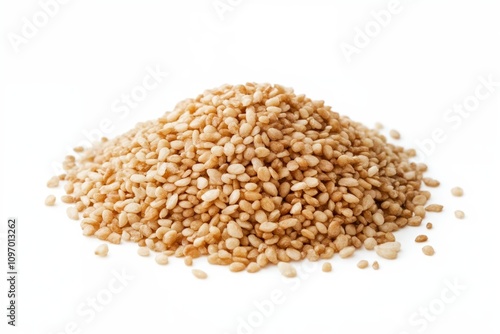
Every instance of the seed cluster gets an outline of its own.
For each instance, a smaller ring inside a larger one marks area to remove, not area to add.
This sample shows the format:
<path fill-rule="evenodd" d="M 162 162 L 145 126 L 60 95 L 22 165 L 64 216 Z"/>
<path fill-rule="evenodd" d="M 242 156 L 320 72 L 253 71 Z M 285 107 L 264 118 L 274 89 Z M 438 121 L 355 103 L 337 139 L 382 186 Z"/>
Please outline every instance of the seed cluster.
<path fill-rule="evenodd" d="M 104 139 L 89 149 L 77 148 L 78 158 L 69 155 L 64 162 L 65 174 L 49 181 L 48 186 L 55 187 L 62 179 L 66 193 L 62 201 L 72 206 L 66 211 L 71 219 L 81 219 L 82 234 L 117 244 L 124 240 L 130 240 L 159 253 L 155 260 L 160 264 L 168 263 L 167 256 L 187 257 L 190 265 L 193 259 L 207 254 L 209 263 L 229 266 L 230 270 L 255 272 L 269 263 L 278 264 L 284 276 L 295 276 L 295 269 L 285 263 L 306 258 L 313 261 L 330 258 L 338 251 L 342 257 L 348 257 L 364 244 L 386 258 L 395 258 L 399 249 L 392 232 L 406 226 L 420 226 L 427 211 L 439 212 L 443 207 L 435 204 L 425 206 L 432 194 L 421 189 L 427 166 L 408 161 L 416 152 L 389 143 L 381 134 L 333 111 L 321 101 L 314 101 L 287 88 L 277 85 L 248 83 L 236 86 L 226 85 L 180 103 L 173 110 L 156 120 L 138 124 L 134 129 L 112 140 Z M 424 179 L 429 186 L 438 186 L 437 180 Z M 138 253 L 146 257 L 149 253 L 142 247 Z M 392 131 L 391 135 L 398 139 L 400 134 Z M 203 278 L 200 272 L 194 272 L 195 277 Z"/>

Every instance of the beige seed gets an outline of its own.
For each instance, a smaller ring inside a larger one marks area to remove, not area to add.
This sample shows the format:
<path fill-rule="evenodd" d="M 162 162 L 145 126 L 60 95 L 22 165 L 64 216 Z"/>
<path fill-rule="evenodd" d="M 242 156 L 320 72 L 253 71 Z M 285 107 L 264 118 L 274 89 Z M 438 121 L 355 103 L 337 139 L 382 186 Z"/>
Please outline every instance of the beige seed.
<path fill-rule="evenodd" d="M 231 250 L 234 249 L 240 245 L 240 241 L 236 238 L 228 238 L 227 240 L 226 238 L 225 244 L 227 248 L 227 249 Z"/>
<path fill-rule="evenodd" d="M 378 248 L 392 250 L 396 251 L 396 252 L 400 251 L 401 248 L 401 244 L 398 242 L 386 242 L 378 246 Z"/>
<path fill-rule="evenodd" d="M 260 271 L 261 267 L 256 262 L 252 262 L 248 264 L 247 269 L 246 267 L 247 272 L 251 273 L 255 273 L 259 271 Z"/>
<path fill-rule="evenodd" d="M 124 211 L 128 213 L 137 213 L 141 212 L 141 208 L 140 204 L 136 203 L 133 202 L 128 204 L 124 207 Z"/>
<path fill-rule="evenodd" d="M 178 187 L 183 187 L 187 186 L 191 183 L 191 179 L 187 178 L 183 178 L 183 179 L 178 180 L 174 182 L 174 185 Z"/>
<path fill-rule="evenodd" d="M 270 150 L 264 147 L 260 147 L 255 149 L 255 155 L 260 158 L 264 158 L 270 155 Z"/>
<path fill-rule="evenodd" d="M 379 172 L 379 170 L 378 166 L 372 166 L 368 169 L 368 173 L 367 171 L 369 177 L 373 177 L 375 175 Z"/>
<path fill-rule="evenodd" d="M 145 181 L 146 179 L 145 175 L 139 174 L 134 174 L 130 176 L 130 180 L 133 182 L 137 183 L 141 183 Z"/>
<path fill-rule="evenodd" d="M 74 207 L 68 207 L 66 211 L 68 217 L 73 220 L 79 220 L 79 215 L 78 210 Z"/>
<path fill-rule="evenodd" d="M 59 181 L 60 181 L 58 177 L 57 176 L 53 176 L 55 177 L 50 178 L 48 182 L 47 183 L 47 187 L 51 188 L 55 188 L 59 186 Z"/>
<path fill-rule="evenodd" d="M 429 187 L 438 187 L 440 184 L 440 182 L 434 179 L 430 178 L 423 178 L 423 182 Z"/>
<path fill-rule="evenodd" d="M 258 178 L 262 181 L 264 181 L 266 182 L 270 180 L 271 176 L 271 175 L 268 168 L 263 166 L 258 168 L 257 173 Z"/>
<path fill-rule="evenodd" d="M 193 258 L 191 256 L 187 256 L 184 258 L 184 262 L 186 266 L 192 266 L 193 262 Z"/>
<path fill-rule="evenodd" d="M 228 166 L 227 171 L 229 173 L 235 175 L 239 175 L 244 173 L 245 171 L 245 167 L 241 164 L 232 164 Z"/>
<path fill-rule="evenodd" d="M 292 192 L 293 191 L 298 191 L 306 189 L 307 185 L 305 182 L 299 182 L 295 184 L 291 187 Z"/>
<path fill-rule="evenodd" d="M 95 250 L 95 255 L 103 257 L 107 256 L 109 249 L 107 244 L 100 244 Z"/>
<path fill-rule="evenodd" d="M 219 197 L 220 193 L 220 190 L 218 189 L 211 189 L 213 190 L 209 190 L 202 195 L 201 198 L 203 201 L 207 202 L 211 202 L 215 200 Z"/>
<path fill-rule="evenodd" d="M 412 201 L 413 203 L 414 204 L 419 206 L 420 205 L 424 205 L 427 201 L 427 197 L 423 195 L 418 195 L 414 197 Z"/>
<path fill-rule="evenodd" d="M 379 246 L 375 247 L 376 254 L 386 259 L 396 259 L 397 257 L 398 252 L 393 250 L 380 248 L 379 249 Z"/>
<path fill-rule="evenodd" d="M 463 196 L 463 189 L 460 187 L 455 187 L 451 189 L 451 192 L 453 196 L 459 197 Z"/>
<path fill-rule="evenodd" d="M 464 212 L 460 210 L 456 210 L 455 213 L 454 212 L 456 218 L 459 219 L 463 219 L 465 217 L 465 213 Z"/>
<path fill-rule="evenodd" d="M 71 182 L 69 182 L 64 185 L 64 189 L 67 194 L 72 194 L 74 191 L 74 184 Z"/>
<path fill-rule="evenodd" d="M 297 225 L 298 221 L 298 219 L 294 218 L 287 218 L 289 219 L 285 219 L 279 222 L 279 226 L 284 229 L 294 227 Z"/>
<path fill-rule="evenodd" d="M 391 129 L 389 132 L 389 134 L 392 138 L 397 140 L 401 138 L 401 136 L 399 132 L 397 130 Z"/>
<path fill-rule="evenodd" d="M 236 222 L 232 221 L 228 223 L 227 228 L 228 234 L 232 237 L 237 238 L 239 239 L 243 237 L 243 232 L 241 228 Z"/>
<path fill-rule="evenodd" d="M 366 239 L 365 238 L 364 245 L 367 250 L 372 250 L 377 246 L 377 242 L 374 237 L 370 237 Z"/>
<path fill-rule="evenodd" d="M 428 239 L 429 238 L 425 235 L 419 235 L 415 238 L 415 242 L 419 242 L 418 243 L 422 242 L 426 242 Z"/>
<path fill-rule="evenodd" d="M 372 217 L 373 220 L 375 224 L 379 226 L 383 225 L 385 221 L 384 217 L 381 213 L 377 212 Z"/>
<path fill-rule="evenodd" d="M 201 279 L 205 279 L 209 276 L 203 270 L 197 269 L 192 269 L 192 273 L 196 278 Z"/>
<path fill-rule="evenodd" d="M 378 270 L 380 267 L 378 261 L 374 261 L 372 264 L 372 268 L 375 270 Z"/>
<path fill-rule="evenodd" d="M 271 128 L 267 130 L 267 133 L 270 139 L 273 140 L 280 140 L 284 137 L 283 136 L 282 132 L 276 129 L 272 128 Z"/>
<path fill-rule="evenodd" d="M 244 263 L 240 262 L 234 262 L 229 265 L 229 270 L 233 272 L 240 272 L 244 270 L 245 270 L 246 266 Z"/>
<path fill-rule="evenodd" d="M 325 272 L 331 272 L 332 270 L 332 266 L 330 262 L 326 262 L 324 263 L 323 263 L 322 267 L 322 271 Z"/>
<path fill-rule="evenodd" d="M 246 123 L 244 123 L 240 128 L 239 134 L 240 132 L 241 137 L 245 138 L 245 137 L 249 136 L 252 130 L 252 126 L 250 124 Z"/>
<path fill-rule="evenodd" d="M 286 249 L 286 255 L 291 259 L 297 261 L 301 259 L 301 252 L 296 249 L 290 247 Z"/>
<path fill-rule="evenodd" d="M 356 249 L 354 246 L 348 246 L 339 251 L 339 256 L 342 258 L 347 258 L 353 255 Z"/>
<path fill-rule="evenodd" d="M 145 247 L 139 247 L 137 251 L 138 255 L 145 257 L 149 256 L 150 255 L 150 251 L 149 248 Z"/>
<path fill-rule="evenodd" d="M 426 205 L 425 210 L 428 212 L 442 212 L 443 208 L 443 205 L 435 204 L 431 204 L 427 206 Z"/>
<path fill-rule="evenodd" d="M 380 256 L 387 259 L 396 259 L 401 246 L 399 242 L 387 242 L 380 245 L 377 245 L 375 248 L 376 253 Z"/>
<path fill-rule="evenodd" d="M 311 177 L 306 177 L 304 180 L 304 181 L 309 188 L 314 188 L 318 186 L 319 184 L 319 180 L 317 178 Z"/>
<path fill-rule="evenodd" d="M 432 229 L 433 225 L 433 224 L 429 222 L 426 224 L 426 228 L 428 229 Z"/>
<path fill-rule="evenodd" d="M 361 269 L 363 269 L 367 268 L 369 264 L 368 261 L 364 260 L 361 260 L 357 263 L 357 267 Z"/>
<path fill-rule="evenodd" d="M 273 202 L 270 198 L 266 197 L 261 200 L 261 207 L 265 210 L 269 212 L 273 211 L 275 207 L 275 206 Z"/>
<path fill-rule="evenodd" d="M 166 209 L 171 210 L 175 208 L 178 202 L 178 194 L 174 193 L 173 195 L 169 197 L 166 203 Z"/>
<path fill-rule="evenodd" d="M 209 183 L 207 179 L 203 177 L 199 177 L 201 178 L 198 178 L 196 182 L 197 182 L 197 188 L 201 190 L 206 188 L 207 187 Z"/>
<path fill-rule="evenodd" d="M 296 270 L 293 265 L 287 262 L 278 262 L 278 268 L 281 274 L 286 277 L 291 278 L 298 276 Z"/>
<path fill-rule="evenodd" d="M 168 264 L 168 256 L 165 254 L 161 253 L 156 255 L 155 260 L 159 265 L 164 265 Z"/>
<path fill-rule="evenodd" d="M 307 229 L 302 229 L 300 232 L 302 236 L 303 236 L 311 240 L 314 240 L 315 238 L 315 234 L 311 231 Z"/>
<path fill-rule="evenodd" d="M 351 194 L 345 194 L 344 193 L 343 198 L 347 203 L 358 203 L 359 201 L 359 200 L 355 195 Z"/>
<path fill-rule="evenodd" d="M 51 206 L 55 205 L 56 201 L 56 197 L 53 195 L 48 195 L 45 200 L 45 205 L 47 206 Z"/>
<path fill-rule="evenodd" d="M 260 225 L 259 229 L 263 232 L 271 232 L 275 230 L 278 226 L 278 224 L 271 222 L 265 222 L 261 224 Z"/>
<path fill-rule="evenodd" d="M 422 248 L 423 253 L 428 256 L 431 256 L 435 254 L 435 252 L 432 246 L 428 245 L 427 245 Z"/>
<path fill-rule="evenodd" d="M 61 200 L 63 203 L 70 204 L 75 203 L 75 198 L 73 196 L 67 195 L 63 195 L 62 197 L 61 195 Z"/>
<path fill-rule="evenodd" d="M 338 181 L 338 183 L 340 186 L 351 187 L 355 187 L 359 185 L 359 181 L 357 179 L 349 177 L 350 178 L 343 178 Z"/>

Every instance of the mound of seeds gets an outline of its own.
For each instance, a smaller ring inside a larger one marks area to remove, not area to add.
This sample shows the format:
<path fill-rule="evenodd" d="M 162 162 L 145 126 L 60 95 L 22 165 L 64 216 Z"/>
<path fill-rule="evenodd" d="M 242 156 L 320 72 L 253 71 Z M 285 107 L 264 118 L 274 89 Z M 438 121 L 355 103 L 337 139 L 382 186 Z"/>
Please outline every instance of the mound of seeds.
<path fill-rule="evenodd" d="M 192 258 L 207 255 L 211 264 L 230 265 L 231 271 L 242 271 L 248 266 L 255 272 L 269 263 L 276 264 L 304 259 L 314 260 L 330 258 L 337 252 L 359 249 L 368 238 L 371 249 L 383 243 L 396 241 L 392 232 L 407 225 L 419 226 L 426 213 L 425 205 L 431 193 L 421 190 L 426 165 L 409 162 L 416 152 L 389 143 L 378 132 L 333 111 L 321 101 L 313 101 L 303 95 L 295 95 L 292 89 L 277 85 L 249 83 L 235 86 L 225 85 L 179 103 L 173 111 L 156 120 L 138 124 L 134 129 L 112 140 L 104 139 L 89 149 L 77 148 L 78 158 L 69 155 L 64 162 L 65 174 L 58 178 L 65 182 L 64 202 L 73 206 L 68 212 L 72 219 L 81 219 L 82 234 L 117 244 L 124 240 L 130 240 L 161 254 Z"/>

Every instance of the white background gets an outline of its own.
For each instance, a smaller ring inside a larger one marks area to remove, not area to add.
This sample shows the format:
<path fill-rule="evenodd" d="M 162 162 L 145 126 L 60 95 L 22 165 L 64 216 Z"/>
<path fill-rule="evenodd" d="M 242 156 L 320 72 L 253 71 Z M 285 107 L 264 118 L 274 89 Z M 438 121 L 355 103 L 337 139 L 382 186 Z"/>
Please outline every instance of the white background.
<path fill-rule="evenodd" d="M 262 0 L 136 1 L 67 1 L 46 22 L 39 1 L 2 1 L 0 8 L 1 41 L 0 45 L 1 251 L 2 272 L 6 272 L 6 217 L 15 216 L 19 221 L 19 304 L 17 329 L 6 325 L 7 288 L 3 273 L 0 286 L 1 333 L 129 333 L 133 332 L 210 333 L 412 333 L 477 332 L 494 333 L 497 329 L 499 290 L 498 255 L 498 138 L 500 94 L 500 7 L 493 1 L 402 1 L 383 28 L 370 13 L 388 9 L 388 1 L 266 1 Z M 377 260 L 375 253 L 362 250 L 346 261 L 334 256 L 332 273 L 321 273 L 320 264 L 296 264 L 301 270 L 297 280 L 284 280 L 273 266 L 256 274 L 230 273 L 227 268 L 208 265 L 203 257 L 194 263 L 209 274 L 207 281 L 196 280 L 180 259 L 170 258 L 170 264 L 162 268 L 151 258 L 139 258 L 134 244 L 111 245 L 108 258 L 98 258 L 92 253 L 99 241 L 83 237 L 78 223 L 67 218 L 63 204 L 50 209 L 43 204 L 45 197 L 53 191 L 44 187 L 55 167 L 73 147 L 86 140 L 85 134 L 116 136 L 142 121 L 159 117 L 177 102 L 224 83 L 244 83 L 249 81 L 279 83 L 315 99 L 323 99 L 337 111 L 371 127 L 378 121 L 401 132 L 403 145 L 417 148 L 426 141 L 428 152 L 419 156 L 430 166 L 428 175 L 439 179 L 443 185 L 433 192 L 432 201 L 446 205 L 443 213 L 428 215 L 435 227 L 432 231 L 408 227 L 396 234 L 403 245 L 397 261 L 380 260 L 380 271 L 357 269 L 359 259 Z M 122 96 L 138 89 L 150 68 L 168 72 L 136 107 L 116 112 Z M 413 240 L 419 233 L 427 233 L 437 255 L 426 258 Z M 479 103 L 464 117 L 447 110 L 463 103 Z M 106 304 L 92 315 L 88 301 L 97 296 Z M 123 271 L 132 278 L 123 286 L 113 280 L 114 273 Z M 449 189 L 458 184 L 466 190 L 463 198 L 452 198 Z M 443 142 L 431 144 L 429 137 L 441 128 Z M 348 58 L 342 50 L 347 44 L 360 47 Z M 468 217 L 461 221 L 454 218 L 453 211 L 462 208 Z M 213 6 L 221 3 L 231 7 L 221 14 Z M 496 82 L 488 91 L 479 78 Z M 450 283 L 461 286 L 455 294 L 447 290 Z M 358 32 L 371 28 L 367 41 Z M 281 296 L 276 304 L 267 301 L 274 295 Z M 486 98 L 475 99 L 476 87 Z M 29 35 L 28 22 L 38 25 Z M 122 291 L 109 292 L 109 283 Z M 429 308 L 427 319 L 419 314 Z M 268 309 L 261 311 L 256 303 Z"/>

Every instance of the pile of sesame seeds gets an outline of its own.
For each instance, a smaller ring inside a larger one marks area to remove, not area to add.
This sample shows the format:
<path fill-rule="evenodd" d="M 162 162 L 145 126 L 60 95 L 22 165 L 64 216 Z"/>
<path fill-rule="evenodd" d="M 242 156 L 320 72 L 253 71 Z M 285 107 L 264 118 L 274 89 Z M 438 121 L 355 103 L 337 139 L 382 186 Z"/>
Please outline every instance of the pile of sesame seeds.
<path fill-rule="evenodd" d="M 285 276 L 295 276 L 295 270 L 288 263 L 292 261 L 330 259 L 337 253 L 342 257 L 349 257 L 359 248 L 373 249 L 383 258 L 396 259 L 400 246 L 392 233 L 406 226 L 420 226 L 427 212 L 440 212 L 443 207 L 437 204 L 427 204 L 432 194 L 421 186 L 437 187 L 440 182 L 423 176 L 428 166 L 412 162 L 415 151 L 392 144 L 380 133 L 333 111 L 321 101 L 314 101 L 280 85 L 248 83 L 244 85 L 225 85 L 184 101 L 158 119 L 139 124 L 128 132 L 111 140 L 104 139 L 90 148 L 76 148 L 77 156 L 67 156 L 63 164 L 65 174 L 52 178 L 47 185 L 54 188 L 63 180 L 66 194 L 60 199 L 69 206 L 67 212 L 69 218 L 80 221 L 83 233 L 114 244 L 132 240 L 140 245 L 139 256 L 149 256 L 149 250 L 157 252 L 156 262 L 167 265 L 169 256 L 184 257 L 186 265 L 191 265 L 194 258 L 207 256 L 209 263 L 228 266 L 231 271 L 256 272 L 270 264 L 276 264 Z M 56 198 L 51 195 L 46 199 L 46 205 L 54 205 Z M 195 277 L 206 278 L 202 272 L 194 271 Z M 365 269 L 369 263 L 361 262 L 358 266 Z M 391 136 L 399 139 L 399 133 L 392 131 Z M 426 248 L 423 253 L 430 255 L 434 252 Z M 378 269 L 378 261 L 372 266 Z"/>

